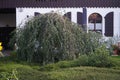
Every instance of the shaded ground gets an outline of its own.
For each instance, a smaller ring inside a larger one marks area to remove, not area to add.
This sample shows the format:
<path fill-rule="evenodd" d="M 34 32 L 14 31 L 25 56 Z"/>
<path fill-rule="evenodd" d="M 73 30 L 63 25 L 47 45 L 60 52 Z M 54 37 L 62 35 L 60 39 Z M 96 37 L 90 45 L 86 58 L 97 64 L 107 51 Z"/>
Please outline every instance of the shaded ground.
<path fill-rule="evenodd" d="M 4 54 L 2 55 L 9 56 L 12 51 L 10 50 L 5 50 L 1 52 Z"/>

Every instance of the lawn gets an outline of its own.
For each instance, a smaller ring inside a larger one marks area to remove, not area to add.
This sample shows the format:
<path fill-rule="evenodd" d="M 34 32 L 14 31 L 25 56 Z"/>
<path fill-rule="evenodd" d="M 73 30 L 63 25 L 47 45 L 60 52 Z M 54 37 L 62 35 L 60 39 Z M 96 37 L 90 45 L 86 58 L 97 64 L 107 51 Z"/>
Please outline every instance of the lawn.
<path fill-rule="evenodd" d="M 114 67 L 112 67 L 120 70 L 120 56 L 113 56 L 111 57 L 113 61 L 116 66 Z"/>
<path fill-rule="evenodd" d="M 59 68 L 54 65 L 56 64 L 51 64 L 51 66 L 46 67 L 48 68 L 52 68 L 50 67 L 54 68 L 51 70 L 47 69 L 45 70 L 41 70 L 43 69 L 47 66 L 42 66 L 42 67 L 38 65 L 24 63 L 19 62 L 15 62 L 8 59 L 0 59 L 0 80 L 5 80 L 7 79 L 3 79 L 1 75 L 3 74 L 3 72 L 9 73 L 15 69 L 16 69 L 17 73 L 16 75 L 19 79 L 20 80 L 119 80 L 120 70 L 120 56 L 113 56 L 111 57 L 113 61 L 114 63 L 115 61 L 115 66 L 110 68 L 103 68 L 95 67 L 81 66 L 73 67 L 63 68 Z M 59 64 L 58 62 L 57 64 Z M 53 66 L 55 67 L 52 67 Z"/>

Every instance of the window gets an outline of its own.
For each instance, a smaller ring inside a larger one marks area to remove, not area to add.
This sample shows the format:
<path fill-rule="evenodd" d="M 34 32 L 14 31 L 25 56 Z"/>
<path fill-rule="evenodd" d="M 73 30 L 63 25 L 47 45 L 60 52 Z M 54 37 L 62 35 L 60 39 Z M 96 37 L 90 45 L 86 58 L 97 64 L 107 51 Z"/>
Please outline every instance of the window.
<path fill-rule="evenodd" d="M 94 13 L 90 15 L 89 18 L 89 30 L 94 31 L 100 32 L 101 34 L 102 30 L 102 16 L 98 13 Z"/>

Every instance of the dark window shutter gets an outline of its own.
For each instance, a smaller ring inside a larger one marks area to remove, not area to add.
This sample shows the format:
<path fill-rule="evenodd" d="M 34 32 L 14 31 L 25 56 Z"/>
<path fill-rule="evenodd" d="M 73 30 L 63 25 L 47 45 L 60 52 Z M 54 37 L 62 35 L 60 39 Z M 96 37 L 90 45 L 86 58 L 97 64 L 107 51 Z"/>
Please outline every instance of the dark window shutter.
<path fill-rule="evenodd" d="M 81 25 L 82 25 L 82 13 L 81 12 L 77 12 L 77 23 Z"/>
<path fill-rule="evenodd" d="M 38 12 L 34 12 L 34 16 L 37 16 L 41 14 Z"/>
<path fill-rule="evenodd" d="M 71 22 L 71 12 L 69 12 L 63 15 L 70 19 Z"/>
<path fill-rule="evenodd" d="M 114 15 L 113 17 L 113 12 L 108 13 L 105 17 L 105 36 L 110 37 L 114 36 L 113 35 L 113 30 L 114 26 L 113 28 L 114 23 L 113 25 L 114 20 L 113 22 Z"/>

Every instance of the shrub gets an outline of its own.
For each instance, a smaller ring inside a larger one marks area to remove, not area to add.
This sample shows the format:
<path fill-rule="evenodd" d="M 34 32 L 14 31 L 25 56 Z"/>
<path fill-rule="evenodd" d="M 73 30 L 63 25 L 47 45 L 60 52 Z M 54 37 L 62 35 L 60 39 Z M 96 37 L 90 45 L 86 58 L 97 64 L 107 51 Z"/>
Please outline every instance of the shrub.
<path fill-rule="evenodd" d="M 105 46 L 101 46 L 101 47 L 95 50 L 95 53 L 90 55 L 90 62 L 93 62 L 89 65 L 93 66 L 102 67 L 111 67 L 112 66 L 112 62 L 109 55 L 109 51 L 107 50 Z"/>
<path fill-rule="evenodd" d="M 102 45 L 104 44 L 102 43 L 104 43 L 102 39 L 102 35 L 98 33 L 89 31 L 89 33 L 85 34 L 82 36 L 81 36 L 83 40 L 83 44 L 80 46 L 82 46 L 81 49 L 80 53 L 81 51 L 81 53 L 89 55 L 90 53 L 95 51 L 95 49 Z"/>
<path fill-rule="evenodd" d="M 74 60 L 74 62 L 76 65 L 77 66 L 88 66 L 89 60 L 89 59 L 88 55 L 81 55 L 78 59 Z"/>
<path fill-rule="evenodd" d="M 96 48 L 101 45 L 100 41 L 101 37 L 101 35 L 97 33 L 93 32 L 89 32 L 88 34 L 82 30 L 80 26 L 71 22 L 66 18 L 56 13 L 45 13 L 47 14 L 42 14 L 27 21 L 26 20 L 26 24 L 23 27 L 16 30 L 16 32 L 14 36 L 11 40 L 12 43 L 16 42 L 18 48 L 17 51 L 17 57 L 19 60 L 23 60 L 29 62 L 35 62 L 45 65 L 43 64 L 47 64 L 57 62 L 63 60 L 70 60 L 78 58 L 80 54 L 88 54 L 95 51 Z"/>
<path fill-rule="evenodd" d="M 118 43 L 120 40 L 120 36 L 116 35 L 118 36 L 115 36 L 108 38 L 107 39 L 105 42 L 108 48 L 111 55 L 113 55 L 113 50 L 117 49 L 116 50 L 119 52 L 117 54 L 119 55 L 120 54 L 120 50 L 117 45 L 118 45 Z"/>
<path fill-rule="evenodd" d="M 85 55 L 85 54 L 78 57 L 80 58 L 70 61 L 61 61 L 57 63 L 53 64 L 49 64 L 44 66 L 40 68 L 40 70 L 51 71 L 49 70 L 54 70 L 62 68 L 76 67 L 79 66 L 86 66 L 101 67 L 113 67 L 114 65 L 114 63 L 112 59 L 110 58 L 109 53 L 109 52 L 105 46 L 101 46 L 95 50 L 94 53 L 88 54 L 90 55 Z"/>
<path fill-rule="evenodd" d="M 15 37 L 12 38 L 12 41 L 10 42 L 16 42 L 17 46 L 18 46 L 17 53 L 17 58 L 21 60 L 23 60 L 29 62 L 36 62 L 42 64 L 44 64 L 56 62 L 62 60 L 74 59 L 75 58 L 79 55 L 78 48 L 80 48 L 77 43 L 76 38 L 79 38 L 80 41 L 82 40 L 81 37 L 79 37 L 75 34 L 79 34 L 79 36 L 83 33 L 84 33 L 80 27 L 80 26 L 71 22 L 66 18 L 56 13 L 45 13 L 47 14 L 42 14 L 27 21 L 26 20 L 26 24 L 23 27 L 16 30 L 16 32 Z M 16 40 L 17 41 L 13 41 L 13 38 Z"/>
<path fill-rule="evenodd" d="M 40 69 L 38 70 L 43 71 L 51 71 L 59 69 L 61 67 L 54 65 L 56 64 L 47 64 L 47 65 L 40 67 Z"/>
<path fill-rule="evenodd" d="M 92 53 L 89 55 L 84 55 L 80 56 L 77 62 L 78 62 L 78 65 L 83 66 L 90 66 L 103 67 L 109 67 L 113 66 L 112 60 L 110 59 L 109 52 L 106 48 L 105 46 L 100 46 L 102 47 L 97 48 L 94 53 Z"/>
<path fill-rule="evenodd" d="M 79 66 L 75 64 L 77 63 L 74 63 L 73 59 L 72 61 L 60 61 L 56 63 L 52 64 L 48 64 L 44 66 L 40 67 L 40 71 L 50 71 L 57 70 L 63 68 L 67 68 Z"/>
<path fill-rule="evenodd" d="M 57 65 L 57 66 L 61 68 L 67 68 L 75 66 L 74 65 L 73 61 L 61 61 L 55 64 Z"/>
<path fill-rule="evenodd" d="M 120 55 L 120 49 L 118 45 L 111 45 L 113 52 L 113 56 L 115 54 L 116 55 Z"/>

